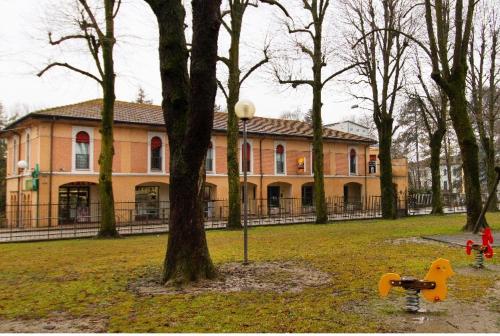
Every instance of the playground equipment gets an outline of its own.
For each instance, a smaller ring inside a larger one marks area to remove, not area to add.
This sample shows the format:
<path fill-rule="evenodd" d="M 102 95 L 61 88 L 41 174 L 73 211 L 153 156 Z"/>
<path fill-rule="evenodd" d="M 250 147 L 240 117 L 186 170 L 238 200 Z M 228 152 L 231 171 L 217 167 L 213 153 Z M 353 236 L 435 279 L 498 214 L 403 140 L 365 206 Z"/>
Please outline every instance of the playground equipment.
<path fill-rule="evenodd" d="M 454 274 L 449 260 L 440 258 L 433 262 L 427 274 L 423 280 L 419 280 L 413 277 L 401 276 L 395 273 L 388 273 L 383 275 L 380 280 L 378 286 L 381 297 L 386 297 L 392 287 L 402 287 L 406 292 L 406 301 L 405 310 L 412 313 L 417 313 L 420 309 L 420 299 L 419 295 L 421 291 L 423 296 L 428 301 L 433 303 L 446 300 L 447 294 L 447 290 L 446 279 Z"/>
<path fill-rule="evenodd" d="M 466 244 L 466 251 L 467 255 L 471 254 L 472 250 L 476 251 L 475 262 L 472 267 L 479 268 L 484 268 L 484 257 L 489 259 L 493 257 L 493 249 L 491 245 L 493 242 L 493 236 L 489 227 L 481 229 L 482 239 L 482 244 L 475 244 L 472 240 L 468 240 Z"/>
<path fill-rule="evenodd" d="M 493 242 L 493 236 L 489 227 L 484 228 L 480 227 L 483 220 L 486 212 L 493 197 L 496 192 L 497 187 L 500 182 L 500 166 L 496 166 L 495 169 L 497 176 L 496 180 L 477 221 L 474 228 L 474 233 L 480 232 L 482 236 L 482 245 L 476 244 L 471 240 L 466 241 L 466 251 L 467 255 L 470 255 L 472 250 L 477 251 L 473 267 L 478 268 L 484 268 L 484 257 L 489 258 L 493 258 L 493 250 L 490 244 L 494 243 Z"/>

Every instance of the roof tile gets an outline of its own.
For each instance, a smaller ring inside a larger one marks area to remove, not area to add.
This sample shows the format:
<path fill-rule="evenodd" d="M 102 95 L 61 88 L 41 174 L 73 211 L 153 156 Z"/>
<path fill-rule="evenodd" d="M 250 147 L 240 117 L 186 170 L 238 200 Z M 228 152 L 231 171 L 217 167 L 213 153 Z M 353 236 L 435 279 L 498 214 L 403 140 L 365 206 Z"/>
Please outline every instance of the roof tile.
<path fill-rule="evenodd" d="M 258 134 L 268 134 L 286 136 L 313 137 L 313 132 L 312 125 L 299 121 L 259 117 L 255 117 L 247 123 L 247 129 L 249 133 Z M 132 123 L 157 126 L 164 125 L 164 118 L 161 106 L 156 105 L 135 103 L 120 101 L 115 101 L 115 122 Z M 101 115 L 102 99 L 96 99 L 75 104 L 51 108 L 31 113 L 32 116 L 55 116 L 68 118 L 101 120 Z M 375 143 L 375 140 L 365 137 L 328 128 L 323 128 L 323 135 L 325 139 L 332 139 Z M 227 131 L 227 113 L 216 112 L 214 116 L 214 123 L 213 128 L 217 131 Z"/>

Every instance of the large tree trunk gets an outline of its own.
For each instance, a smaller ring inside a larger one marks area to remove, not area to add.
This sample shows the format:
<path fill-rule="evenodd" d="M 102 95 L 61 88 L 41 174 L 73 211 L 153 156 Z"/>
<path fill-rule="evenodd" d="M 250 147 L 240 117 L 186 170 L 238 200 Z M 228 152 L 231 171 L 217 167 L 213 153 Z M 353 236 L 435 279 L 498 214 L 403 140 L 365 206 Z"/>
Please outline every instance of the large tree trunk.
<path fill-rule="evenodd" d="M 316 213 L 316 223 L 326 223 L 328 220 L 328 216 L 325 197 L 324 182 L 324 171 L 323 138 L 323 130 L 321 114 L 321 89 L 313 87 L 313 99 L 312 118 L 314 134 L 313 137 L 314 182 L 314 201 Z"/>
<path fill-rule="evenodd" d="M 479 175 L 478 147 L 474 133 L 467 111 L 467 103 L 465 95 L 465 87 L 456 83 L 451 85 L 447 93 L 449 98 L 450 108 L 450 116 L 458 139 L 463 165 L 465 194 L 467 211 L 467 220 L 466 225 L 462 229 L 466 231 L 473 231 L 477 221 L 481 212 L 481 195 Z M 486 221 L 484 218 L 480 225 L 482 227 L 487 226 Z"/>
<path fill-rule="evenodd" d="M 380 173 L 381 199 L 382 215 L 383 219 L 395 219 L 397 216 L 395 199 L 397 199 L 396 191 L 394 188 L 392 177 L 392 161 L 391 156 L 392 134 L 392 128 L 393 118 L 381 120 L 381 124 L 378 128 L 379 142 L 379 147 Z"/>
<path fill-rule="evenodd" d="M 101 208 L 100 213 L 100 229 L 98 233 L 98 237 L 114 237 L 118 236 L 116 225 L 114 199 L 112 183 L 112 171 L 114 151 L 113 127 L 114 117 L 115 89 L 115 77 L 113 61 L 113 47 L 115 43 L 114 30 L 114 20 L 113 16 L 114 0 L 105 0 L 106 32 L 106 36 L 102 43 L 104 73 L 102 85 L 103 89 L 103 105 L 101 115 L 102 118 L 100 131 L 101 135 L 101 150 L 99 158 L 99 192 Z"/>
<path fill-rule="evenodd" d="M 486 166 L 487 180 L 488 194 L 496 187 L 496 181 L 497 175 L 495 169 L 495 145 L 493 139 L 489 138 L 485 138 L 483 142 L 483 146 L 486 156 Z M 493 212 L 498 211 L 498 202 L 497 193 L 495 192 L 492 197 L 491 201 L 488 207 L 488 211 Z"/>
<path fill-rule="evenodd" d="M 430 148 L 431 152 L 430 165 L 432 181 L 432 214 L 443 214 L 443 205 L 441 189 L 440 159 L 441 153 L 442 143 L 444 136 L 446 132 L 446 129 L 438 129 L 430 135 Z"/>
<path fill-rule="evenodd" d="M 448 188 L 447 192 L 452 193 L 453 191 L 451 164 L 451 155 L 450 150 L 451 152 L 451 147 L 449 135 L 445 135 L 444 149 L 445 153 L 445 161 L 447 173 Z M 450 131 L 449 129 L 448 132 Z"/>
<path fill-rule="evenodd" d="M 170 215 L 168 245 L 163 269 L 162 282 L 180 284 L 205 278 L 212 278 L 217 275 L 208 250 L 203 221 L 203 188 L 205 180 L 203 165 L 210 140 L 213 123 L 216 81 L 217 43 L 220 21 L 220 0 L 192 0 L 193 20 L 193 36 L 192 40 L 190 78 L 187 69 L 188 52 L 184 32 L 185 11 L 181 0 L 147 0 L 156 15 L 159 27 L 159 47 L 163 100 L 162 104 L 170 147 Z"/>
<path fill-rule="evenodd" d="M 229 67 L 228 90 L 227 104 L 228 112 L 227 137 L 227 162 L 228 176 L 229 198 L 228 228 L 237 229 L 241 228 L 241 202 L 240 181 L 238 157 L 238 150 L 239 128 L 238 119 L 235 112 L 235 106 L 239 99 L 240 89 L 239 49 L 242 20 L 244 9 L 241 3 L 235 3 L 231 11 L 232 22 L 231 43 L 229 54 Z"/>

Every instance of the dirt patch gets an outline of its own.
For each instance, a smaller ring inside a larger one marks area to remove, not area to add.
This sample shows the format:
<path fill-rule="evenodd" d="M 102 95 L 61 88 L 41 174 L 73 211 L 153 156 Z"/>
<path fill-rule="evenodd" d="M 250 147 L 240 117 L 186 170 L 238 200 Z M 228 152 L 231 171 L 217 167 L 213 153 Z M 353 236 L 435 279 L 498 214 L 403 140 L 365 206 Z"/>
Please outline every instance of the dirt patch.
<path fill-rule="evenodd" d="M 224 292 L 257 291 L 268 291 L 280 293 L 287 292 L 300 292 L 306 288 L 325 286 L 331 282 L 331 276 L 312 267 L 303 263 L 291 262 L 267 262 L 251 263 L 247 265 L 243 265 L 240 263 L 230 263 L 224 264 L 218 267 L 219 275 L 217 279 L 200 281 L 183 288 L 163 286 L 158 281 L 159 275 L 159 271 L 151 271 L 147 274 L 129 285 L 129 289 L 140 296 L 147 296 L 171 294 L 198 294 L 206 292 Z"/>
<path fill-rule="evenodd" d="M 432 240 L 425 239 L 421 237 L 407 237 L 403 238 L 400 238 L 386 241 L 389 243 L 396 245 L 407 244 L 411 243 L 418 244 L 439 245 L 443 245 L 444 243 Z"/>
<path fill-rule="evenodd" d="M 107 331 L 107 321 L 99 318 L 85 317 L 76 318 L 63 313 L 54 313 L 48 317 L 39 319 L 15 319 L 11 320 L 5 319 L 0 319 L 0 333 L 102 333 Z"/>
<path fill-rule="evenodd" d="M 399 298 L 391 308 L 393 310 L 386 322 L 393 331 L 402 332 L 431 333 L 439 332 L 440 333 L 497 333 L 500 329 L 500 317 L 497 305 L 500 294 L 500 281 L 497 281 L 494 288 L 491 288 L 486 296 L 473 303 L 468 303 L 460 302 L 451 297 L 447 301 L 434 304 L 428 303 L 421 299 L 421 307 L 423 311 L 415 314 L 406 313 L 402 310 L 404 306 L 404 298 Z"/>

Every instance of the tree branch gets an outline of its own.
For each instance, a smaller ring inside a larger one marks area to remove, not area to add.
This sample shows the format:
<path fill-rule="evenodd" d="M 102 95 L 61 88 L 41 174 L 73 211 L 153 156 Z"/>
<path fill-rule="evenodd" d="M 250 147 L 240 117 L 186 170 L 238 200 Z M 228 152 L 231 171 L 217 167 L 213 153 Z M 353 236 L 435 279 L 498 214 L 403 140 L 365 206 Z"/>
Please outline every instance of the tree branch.
<path fill-rule="evenodd" d="M 352 64 L 336 72 L 328 77 L 322 82 L 321 86 L 323 86 L 328 82 L 337 76 L 345 72 L 358 66 L 367 63 L 365 62 L 358 62 L 353 64 Z"/>
<path fill-rule="evenodd" d="M 100 39 L 106 38 L 104 34 L 99 27 L 96 19 L 93 13 L 89 7 L 86 0 L 78 0 L 80 3 L 84 8 L 87 14 L 92 22 L 92 26 L 96 31 Z"/>
<path fill-rule="evenodd" d="M 228 94 L 225 88 L 219 79 L 216 79 L 218 87 L 219 87 L 226 99 L 227 101 L 228 97 Z"/>
<path fill-rule="evenodd" d="M 258 0 L 262 3 L 265 3 L 271 5 L 277 6 L 287 17 L 291 19 L 291 17 L 285 7 L 277 1 L 275 0 Z"/>
<path fill-rule="evenodd" d="M 50 32 L 48 32 L 49 43 L 52 45 L 57 45 L 64 41 L 72 39 L 84 39 L 87 37 L 84 35 L 78 34 L 65 36 L 60 38 L 60 39 L 54 41 L 53 39 L 52 41 L 52 33 Z"/>
<path fill-rule="evenodd" d="M 239 83 L 239 84 L 241 88 L 242 83 L 256 70 L 260 67 L 268 62 L 269 62 L 269 58 L 267 54 L 267 47 L 264 51 L 264 58 L 260 61 L 252 66 L 246 73 L 242 78 Z"/>
<path fill-rule="evenodd" d="M 103 84 L 102 80 L 90 73 L 70 65 L 67 63 L 53 62 L 47 66 L 36 75 L 40 78 L 44 73 L 50 69 L 55 66 L 65 67 L 71 70 L 86 76 L 96 81 L 100 84 L 102 85 Z"/>
<path fill-rule="evenodd" d="M 394 32 L 398 34 L 400 34 L 416 43 L 417 45 L 423 49 L 428 56 L 432 59 L 432 56 L 430 51 L 425 45 L 425 44 L 409 34 L 403 32 L 399 30 L 391 28 L 377 28 L 365 34 L 360 38 L 356 41 L 356 42 L 352 47 L 352 49 L 354 49 L 360 41 L 364 40 L 368 36 L 377 32 L 385 31 Z"/>

